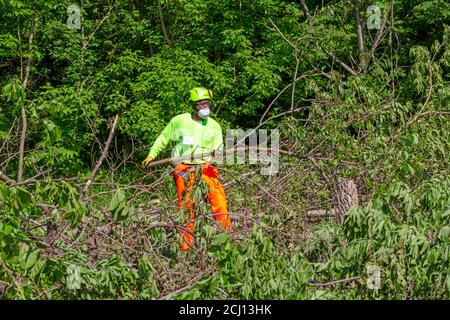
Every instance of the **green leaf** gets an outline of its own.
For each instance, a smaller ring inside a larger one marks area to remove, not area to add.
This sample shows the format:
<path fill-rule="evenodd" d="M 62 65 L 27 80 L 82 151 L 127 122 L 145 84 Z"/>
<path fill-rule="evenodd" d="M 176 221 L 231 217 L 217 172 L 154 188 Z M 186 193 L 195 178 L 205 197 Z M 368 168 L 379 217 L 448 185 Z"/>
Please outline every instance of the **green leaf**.
<path fill-rule="evenodd" d="M 117 222 L 118 221 L 124 220 L 127 216 L 128 212 L 128 210 L 126 210 L 126 197 L 124 191 L 119 188 L 114 195 L 109 205 L 108 210 L 112 213 L 113 217 L 113 220 Z"/>
<path fill-rule="evenodd" d="M 2 201 L 2 202 L 7 203 L 9 202 L 9 188 L 4 185 L 5 184 L 0 184 L 0 197 Z"/>
<path fill-rule="evenodd" d="M 212 238 L 211 245 L 214 246 L 221 246 L 226 242 L 228 241 L 228 237 L 227 233 L 223 232 L 219 234 Z"/>
<path fill-rule="evenodd" d="M 38 258 L 39 254 L 39 250 L 35 250 L 33 251 L 30 247 L 29 249 L 26 253 L 24 252 L 20 254 L 20 265 L 22 269 L 27 270 L 33 267 L 35 264 Z"/>
<path fill-rule="evenodd" d="M 447 276 L 446 282 L 447 288 L 448 293 L 450 293 L 450 276 Z"/>
<path fill-rule="evenodd" d="M 32 201 L 32 199 L 31 194 L 27 191 L 21 188 L 17 188 L 17 198 L 21 209 L 25 209 L 29 207 Z"/>
<path fill-rule="evenodd" d="M 439 236 L 440 238 L 445 239 L 449 237 L 450 235 L 450 227 L 448 226 L 444 226 L 440 229 Z"/>
<path fill-rule="evenodd" d="M 405 141 L 408 146 L 412 146 L 418 144 L 418 140 L 419 141 L 417 136 L 418 135 L 412 134 L 410 135 L 409 135 L 405 137 Z"/>
<path fill-rule="evenodd" d="M 409 176 L 414 175 L 415 171 L 410 164 L 406 163 L 402 165 L 401 170 L 401 171 L 405 176 Z"/>

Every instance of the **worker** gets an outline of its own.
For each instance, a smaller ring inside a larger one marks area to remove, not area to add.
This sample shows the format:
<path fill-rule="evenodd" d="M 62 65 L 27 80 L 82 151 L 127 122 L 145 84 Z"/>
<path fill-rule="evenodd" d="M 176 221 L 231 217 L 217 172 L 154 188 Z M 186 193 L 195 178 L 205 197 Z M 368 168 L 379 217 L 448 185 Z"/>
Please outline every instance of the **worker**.
<path fill-rule="evenodd" d="M 172 151 L 172 157 L 180 157 L 202 153 L 211 153 L 221 149 L 223 144 L 222 130 L 219 124 L 209 116 L 212 97 L 212 92 L 202 87 L 195 87 L 186 94 L 185 99 L 192 108 L 192 112 L 180 114 L 172 118 L 155 141 L 143 163 L 144 168 L 148 166 L 167 145 L 171 141 L 175 141 L 176 145 Z M 178 208 L 181 213 L 183 206 L 189 208 L 189 217 L 184 214 L 182 219 L 188 223 L 185 228 L 180 231 L 181 238 L 180 249 L 189 251 L 193 240 L 195 217 L 194 208 L 195 201 L 190 198 L 192 186 L 195 182 L 195 167 L 202 166 L 202 179 L 209 188 L 208 197 L 215 220 L 220 224 L 221 228 L 232 233 L 231 221 L 228 212 L 224 187 L 219 181 L 219 176 L 217 168 L 213 163 L 211 156 L 198 156 L 177 164 L 174 170 L 174 179 L 176 187 L 178 200 Z M 189 177 L 184 180 L 187 173 Z"/>

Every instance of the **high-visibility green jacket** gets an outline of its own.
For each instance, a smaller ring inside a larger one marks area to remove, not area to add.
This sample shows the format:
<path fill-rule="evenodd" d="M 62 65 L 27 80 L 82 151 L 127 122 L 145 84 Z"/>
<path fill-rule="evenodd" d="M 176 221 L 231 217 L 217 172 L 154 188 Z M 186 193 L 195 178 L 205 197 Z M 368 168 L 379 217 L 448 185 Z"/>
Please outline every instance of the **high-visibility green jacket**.
<path fill-rule="evenodd" d="M 210 117 L 200 122 L 193 120 L 190 113 L 186 113 L 173 117 L 155 141 L 149 152 L 148 157 L 156 158 L 160 151 L 166 147 L 171 140 L 177 143 L 172 151 L 172 157 L 180 157 L 193 154 L 205 153 L 209 153 L 223 148 L 223 143 L 222 130 L 220 126 L 215 120 Z M 204 157 L 201 159 L 190 159 L 182 162 L 189 163 L 199 163 L 211 161 L 211 157 Z"/>

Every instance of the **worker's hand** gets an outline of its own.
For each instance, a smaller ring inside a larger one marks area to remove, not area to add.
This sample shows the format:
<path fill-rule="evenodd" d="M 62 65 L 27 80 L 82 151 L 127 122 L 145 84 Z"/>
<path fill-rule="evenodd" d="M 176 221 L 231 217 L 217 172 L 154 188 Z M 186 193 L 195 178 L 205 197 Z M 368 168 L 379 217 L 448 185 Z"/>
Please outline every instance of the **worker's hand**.
<path fill-rule="evenodd" d="M 148 166 L 154 159 L 153 157 L 149 156 L 142 162 L 142 165 L 144 168 Z"/>

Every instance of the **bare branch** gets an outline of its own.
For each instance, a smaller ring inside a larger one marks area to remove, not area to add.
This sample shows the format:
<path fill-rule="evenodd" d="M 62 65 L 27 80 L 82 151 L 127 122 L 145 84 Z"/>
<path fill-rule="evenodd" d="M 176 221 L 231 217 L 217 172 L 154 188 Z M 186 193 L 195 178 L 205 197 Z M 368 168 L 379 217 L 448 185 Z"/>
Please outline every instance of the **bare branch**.
<path fill-rule="evenodd" d="M 351 75 L 356 76 L 359 74 L 350 67 L 342 61 L 333 53 L 329 51 L 325 48 L 323 48 L 326 53 L 331 57 L 340 65 L 351 74 Z"/>
<path fill-rule="evenodd" d="M 298 54 L 299 56 L 298 51 L 295 51 L 296 66 L 294 76 L 292 83 L 292 87 L 291 104 L 291 111 L 293 114 L 294 110 L 295 92 L 295 88 L 297 77 L 300 60 Z"/>
<path fill-rule="evenodd" d="M 295 44 L 294 44 L 288 39 L 287 38 L 280 30 L 277 25 L 273 22 L 271 18 L 269 18 L 269 20 L 272 25 L 281 36 L 296 52 L 300 51 Z"/>
<path fill-rule="evenodd" d="M 21 108 L 22 126 L 20 142 L 19 151 L 19 159 L 17 175 L 17 181 L 20 182 L 23 177 L 23 167 L 24 155 L 25 143 L 27 127 L 27 121 L 25 108 L 23 104 Z M 24 79 L 22 84 L 25 91 L 28 85 L 31 66 L 32 58 L 31 50 L 31 46 L 33 41 L 35 25 L 35 17 L 33 14 L 32 18 L 28 42 L 30 53 L 25 70 L 25 74 Z"/>
<path fill-rule="evenodd" d="M 0 172 L 0 180 L 6 182 L 7 184 L 11 184 L 15 182 L 7 176 L 1 171 Z"/>
<path fill-rule="evenodd" d="M 116 114 L 108 137 L 104 147 L 101 155 L 90 177 L 82 191 L 82 193 L 79 198 L 83 198 L 83 196 L 87 191 L 94 179 L 96 174 L 105 158 L 106 158 L 108 152 L 109 146 L 113 138 L 118 120 L 119 118 L 119 114 Z"/>
<path fill-rule="evenodd" d="M 375 50 L 376 50 L 381 42 L 381 40 L 383 36 L 386 24 L 387 19 L 390 15 L 393 9 L 393 0 L 391 0 L 388 6 L 388 11 L 381 23 L 380 27 L 377 32 L 377 34 L 371 48 L 370 53 L 366 61 L 364 66 L 364 70 L 366 70 L 369 64 L 371 58 L 373 58 Z"/>
<path fill-rule="evenodd" d="M 316 210 L 311 210 L 307 212 L 307 216 L 314 217 L 334 217 L 336 214 L 336 210 L 334 209 L 328 209 L 330 210 L 323 209 L 320 209 Z"/>
<path fill-rule="evenodd" d="M 361 278 L 360 276 L 357 276 L 349 278 L 335 280 L 323 283 L 310 282 L 309 285 L 316 286 L 328 286 L 340 283 L 350 282 L 353 281 L 360 280 Z"/>
<path fill-rule="evenodd" d="M 301 0 L 301 2 L 305 15 L 307 18 L 309 27 L 311 28 L 313 27 L 313 23 L 305 0 Z"/>

